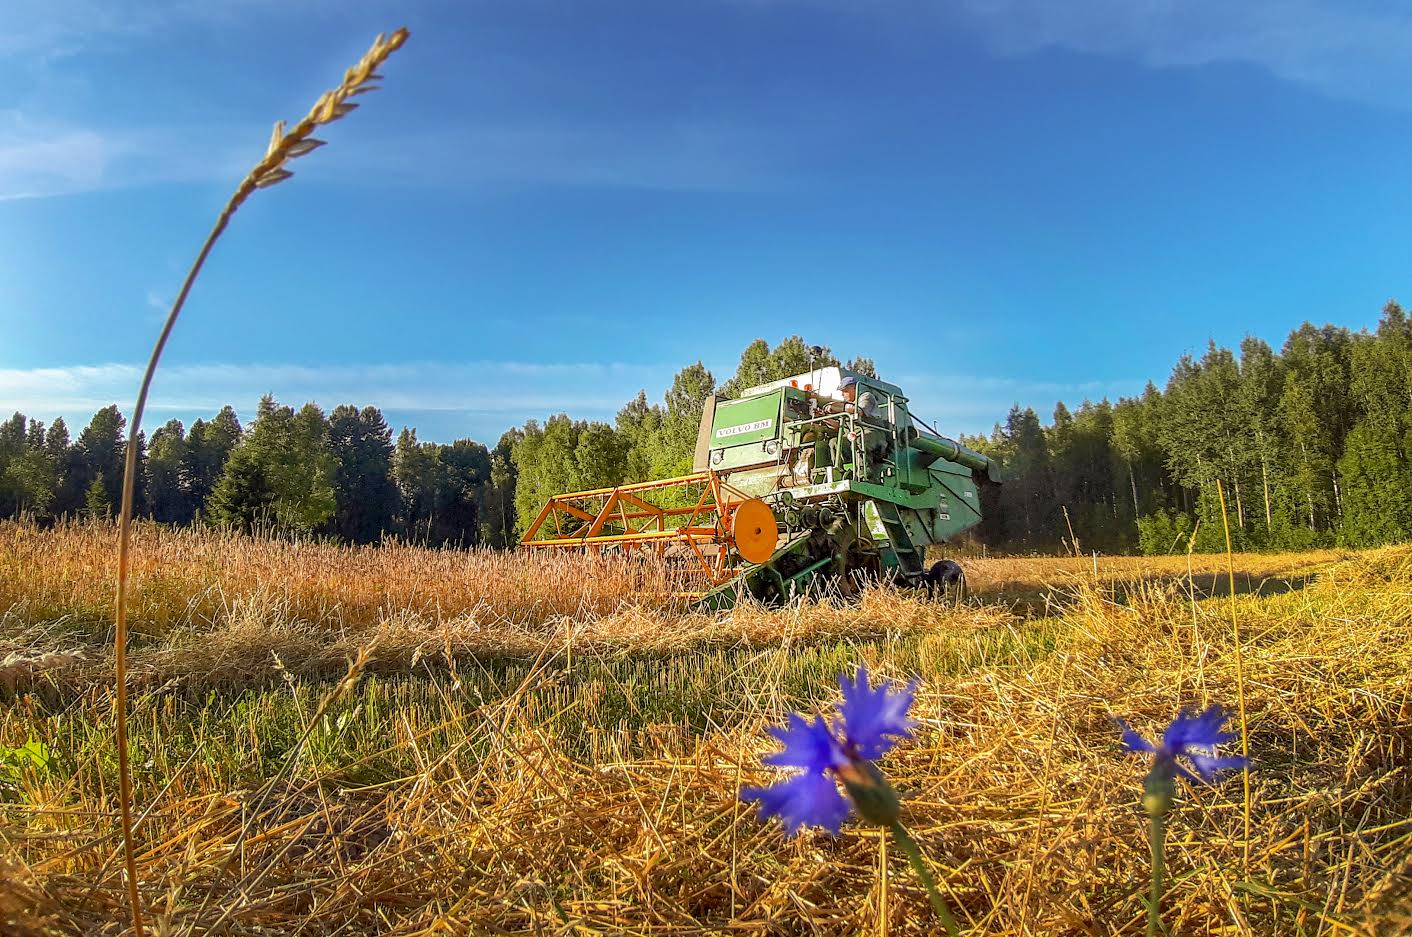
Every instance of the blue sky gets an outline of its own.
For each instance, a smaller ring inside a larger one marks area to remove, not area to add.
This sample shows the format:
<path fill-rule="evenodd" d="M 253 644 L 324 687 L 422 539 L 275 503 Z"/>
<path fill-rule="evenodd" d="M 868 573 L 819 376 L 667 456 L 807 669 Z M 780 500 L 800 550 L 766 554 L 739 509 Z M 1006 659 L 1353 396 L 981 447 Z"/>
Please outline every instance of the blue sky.
<path fill-rule="evenodd" d="M 1047 415 L 1056 399 L 1118 397 L 1165 378 L 1178 354 L 1255 333 L 1277 344 L 1303 319 L 1371 326 L 1389 296 L 1411 297 L 1408 222 L 1412 198 L 1412 16 L 1402 4 L 1372 2 L 1161 0 L 874 0 L 400 2 L 231 0 L 6 0 L 0 23 L 0 408 L 79 425 L 108 401 L 128 408 L 162 314 L 220 204 L 264 147 L 274 118 L 297 118 L 379 32 L 405 23 L 413 37 L 385 68 L 386 87 L 325 135 L 331 143 L 241 210 L 194 291 L 155 386 L 148 422 L 208 414 L 227 401 L 247 417 L 265 391 L 287 402 L 374 404 L 428 438 L 494 440 L 509 426 L 556 411 L 606 419 L 641 387 L 659 398 L 677 368 L 700 358 L 724 381 L 748 341 L 800 333 L 846 356 L 867 355 L 950 432 L 986 431 L 1017 400 Z"/>

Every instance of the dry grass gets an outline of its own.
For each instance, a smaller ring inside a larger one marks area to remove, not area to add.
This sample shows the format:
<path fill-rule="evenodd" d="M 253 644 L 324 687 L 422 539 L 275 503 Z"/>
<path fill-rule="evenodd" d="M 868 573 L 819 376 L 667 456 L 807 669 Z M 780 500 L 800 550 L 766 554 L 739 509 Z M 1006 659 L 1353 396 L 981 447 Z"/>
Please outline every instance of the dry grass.
<path fill-rule="evenodd" d="M 876 591 L 855 608 L 824 604 L 695 616 L 642 593 L 657 572 L 593 560 L 280 544 L 142 528 L 135 543 L 134 620 L 143 637 L 133 657 L 146 690 L 133 700 L 140 878 L 145 906 L 166 933 L 373 933 L 931 933 L 926 902 L 899 856 L 879 878 L 880 841 L 866 830 L 787 841 L 733 799 L 739 784 L 763 780 L 764 728 L 789 708 L 827 701 L 835 673 L 860 660 L 891 676 L 920 675 L 922 732 L 883 765 L 907 795 L 907 818 L 976 934 L 1140 933 L 1146 867 L 1137 760 L 1120 754 L 1108 714 L 1123 713 L 1148 732 L 1184 705 L 1234 701 L 1234 657 L 1225 601 L 1205 598 L 1225 558 L 1171 561 L 1101 559 L 1097 581 L 1089 560 L 969 560 L 974 597 L 959 608 Z M 1252 755 L 1254 815 L 1250 873 L 1243 872 L 1239 784 L 1184 793 L 1171 825 L 1169 924 L 1173 933 L 1399 933 L 1412 897 L 1412 552 L 1237 558 Z M 54 749 L 54 767 L 11 772 L 0 828 L 10 860 L 0 892 L 0 927 L 18 933 L 122 933 L 122 897 L 104 641 L 110 530 L 0 526 L 0 640 L 22 660 L 81 651 L 87 660 L 27 676 L 0 722 L 0 745 L 40 738 Z M 351 693 L 305 677 L 342 675 L 354 650 L 380 635 Z"/>

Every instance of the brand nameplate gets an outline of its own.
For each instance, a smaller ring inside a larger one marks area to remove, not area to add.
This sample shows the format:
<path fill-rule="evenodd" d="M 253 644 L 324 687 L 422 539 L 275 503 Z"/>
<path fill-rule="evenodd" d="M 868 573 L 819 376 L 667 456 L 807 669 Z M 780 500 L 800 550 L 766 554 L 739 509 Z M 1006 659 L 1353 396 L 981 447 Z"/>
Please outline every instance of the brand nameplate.
<path fill-rule="evenodd" d="M 771 428 L 773 424 L 773 418 L 765 419 L 735 426 L 718 429 L 714 435 L 718 438 L 726 438 Z"/>

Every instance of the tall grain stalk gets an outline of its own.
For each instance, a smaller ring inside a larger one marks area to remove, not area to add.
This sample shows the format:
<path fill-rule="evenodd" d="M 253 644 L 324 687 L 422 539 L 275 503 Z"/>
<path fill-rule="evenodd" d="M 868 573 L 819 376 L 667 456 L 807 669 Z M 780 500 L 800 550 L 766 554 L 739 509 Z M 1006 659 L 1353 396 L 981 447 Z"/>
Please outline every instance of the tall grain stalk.
<path fill-rule="evenodd" d="M 359 106 L 347 99 L 378 88 L 373 82 L 381 77 L 375 71 L 408 38 L 408 31 L 401 27 L 389 36 L 379 35 L 363 58 L 347 71 L 340 86 L 323 94 L 305 117 L 287 133 L 283 121 L 276 122 L 266 154 L 244 178 L 219 215 L 187 275 L 162 328 L 147 365 L 133 411 L 127 443 L 119 522 L 119 543 L 115 641 L 115 708 L 120 784 L 120 811 L 128 896 L 134 933 L 142 937 L 144 929 L 137 883 L 132 818 L 132 790 L 127 725 L 126 660 L 127 621 L 126 610 L 131 525 L 137 463 L 138 436 L 150 386 L 163 351 L 192 286 L 213 247 L 235 212 L 258 189 L 267 188 L 293 176 L 286 166 L 290 160 L 308 154 L 325 143 L 312 135 L 315 128 L 342 118 Z"/>
<path fill-rule="evenodd" d="M 1234 562 L 1227 510 L 1223 487 L 1218 478 L 1217 489 L 1221 507 L 1226 549 L 1229 596 L 1236 668 L 1238 706 L 1242 755 L 1249 764 L 1249 745 L 1246 712 L 1246 701 L 1243 662 L 1243 653 L 1236 604 Z M 1243 871 L 1248 876 L 1249 870 L 1251 827 L 1251 799 L 1249 769 L 1242 772 L 1243 792 Z"/>

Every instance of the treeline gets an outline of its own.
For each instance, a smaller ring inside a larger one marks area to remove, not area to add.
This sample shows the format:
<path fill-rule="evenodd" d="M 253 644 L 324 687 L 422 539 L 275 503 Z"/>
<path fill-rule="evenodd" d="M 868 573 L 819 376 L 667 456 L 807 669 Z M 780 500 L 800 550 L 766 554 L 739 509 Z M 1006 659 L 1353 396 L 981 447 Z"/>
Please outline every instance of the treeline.
<path fill-rule="evenodd" d="M 176 419 L 153 431 L 150 442 L 140 433 L 135 514 L 174 526 L 204 523 L 251 532 L 332 538 L 351 543 L 376 543 L 388 536 L 435 546 L 513 545 L 549 495 L 689 472 L 705 399 L 715 392 L 729 396 L 755 384 L 840 363 L 826 346 L 810 346 L 794 335 L 773 348 L 759 339 L 746 349 L 734 376 L 720 385 L 700 361 L 679 371 L 661 403 L 650 403 L 644 390 L 620 410 L 614 423 L 574 420 L 564 413 L 505 432 L 493 450 L 469 438 L 445 444 L 418 442 L 415 429 L 403 429 L 395 442 L 380 410 L 343 405 L 327 414 L 312 402 L 297 410 L 262 398 L 253 422 L 243 428 L 234 409 L 227 405 L 211 421 L 197 420 L 188 428 Z M 125 418 L 115 404 L 99 411 L 73 444 L 62 417 L 47 427 L 18 413 L 0 427 L 0 517 L 24 514 L 43 521 L 66 517 L 106 517 L 118 513 L 125 456 Z M 859 358 L 848 365 L 863 373 L 875 373 L 871 360 Z"/>
<path fill-rule="evenodd" d="M 1056 407 L 1049 426 L 1032 409 L 1015 406 L 989 437 L 963 437 L 964 442 L 999 459 L 1006 483 L 987 492 L 985 521 L 976 536 L 994 549 L 1021 551 L 1088 550 L 1160 553 L 1224 548 L 1220 492 L 1225 494 L 1233 544 L 1238 549 L 1293 549 L 1330 544 L 1364 546 L 1412 539 L 1412 325 L 1401 307 L 1390 301 L 1375 332 L 1306 324 L 1291 333 L 1279 352 L 1252 336 L 1235 352 L 1212 343 L 1202 358 L 1182 357 L 1163 390 L 1150 383 L 1141 396 Z M 734 374 L 721 384 L 700 361 L 680 370 L 660 403 L 639 392 L 610 422 L 577 420 L 563 413 L 507 431 L 493 449 L 467 438 L 450 444 L 420 443 L 413 429 L 403 429 L 396 441 L 378 409 L 338 406 L 328 415 L 311 403 L 295 411 L 267 396 L 246 428 L 230 407 L 187 428 L 173 419 L 141 442 L 137 513 L 165 524 L 208 524 L 369 544 L 390 536 L 437 546 L 512 545 L 552 494 L 683 474 L 690 470 L 704 401 L 713 393 L 730 398 L 749 386 L 841 362 L 829 349 L 792 335 L 774 347 L 758 339 L 745 348 Z M 112 405 L 99 411 L 74 442 L 61 418 L 48 427 L 17 413 L 0 427 L 0 517 L 24 512 L 39 519 L 112 515 L 118 502 L 125 454 L 123 415 Z M 875 376 L 872 361 L 858 357 L 847 366 Z"/>
<path fill-rule="evenodd" d="M 1083 404 L 1074 412 L 1060 401 L 1047 427 L 1032 410 L 1015 407 L 989 437 L 966 438 L 966 444 L 1000 458 L 1007 474 L 981 532 L 982 538 L 998 548 L 1028 550 L 1072 549 L 1158 553 L 1224 550 L 1223 496 L 1235 549 L 1298 549 L 1321 545 L 1369 546 L 1412 539 L 1412 324 L 1397 302 L 1388 302 L 1375 333 L 1306 323 L 1291 333 L 1278 353 L 1262 340 L 1248 336 L 1236 351 L 1211 343 L 1202 358 L 1182 357 L 1162 390 L 1150 383 L 1140 397 Z"/>
<path fill-rule="evenodd" d="M 394 445 L 383 415 L 374 407 L 337 406 L 329 415 L 312 403 L 296 411 L 268 396 L 260 401 L 254 421 L 243 429 L 234 410 L 226 405 L 210 422 L 198 419 L 188 428 L 174 419 L 154 431 L 149 444 L 140 433 L 135 514 L 171 525 L 202 523 L 282 535 L 332 537 L 349 543 L 375 543 L 390 535 L 429 545 L 505 545 L 513 535 L 513 474 L 509 435 L 494 451 L 469 439 L 446 445 L 418 442 L 415 430 L 404 429 Z M 119 505 L 126 454 L 126 419 L 115 405 L 100 409 L 73 443 L 62 417 L 47 427 L 18 413 L 0 425 L 0 517 L 25 514 L 43 522 L 64 517 L 109 517 Z"/>

